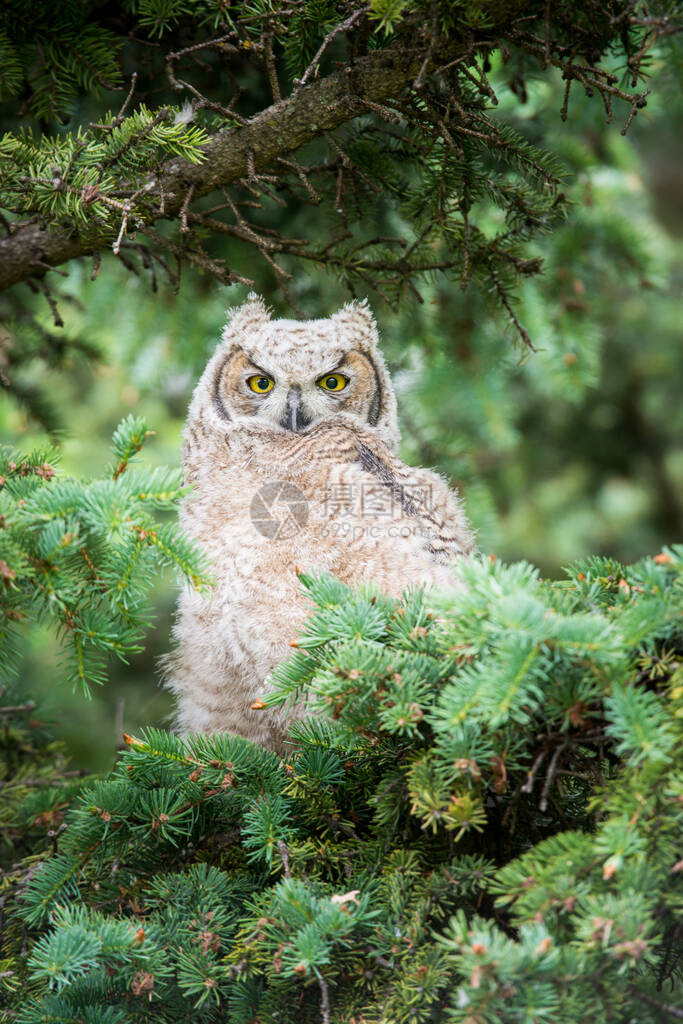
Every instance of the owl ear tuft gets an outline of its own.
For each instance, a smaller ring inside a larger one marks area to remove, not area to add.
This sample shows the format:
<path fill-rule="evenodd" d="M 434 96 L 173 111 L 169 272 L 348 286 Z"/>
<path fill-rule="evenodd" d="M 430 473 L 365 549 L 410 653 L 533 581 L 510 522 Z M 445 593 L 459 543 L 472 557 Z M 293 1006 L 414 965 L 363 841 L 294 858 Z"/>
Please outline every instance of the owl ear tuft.
<path fill-rule="evenodd" d="M 355 327 L 364 333 L 369 332 L 376 337 L 376 321 L 367 299 L 361 300 L 354 300 L 344 305 L 338 312 L 333 315 L 332 319 L 350 327 Z"/>
<path fill-rule="evenodd" d="M 232 307 L 227 310 L 227 321 L 223 331 L 223 337 L 224 341 L 238 333 L 252 329 L 270 320 L 270 312 L 262 297 L 255 292 L 251 292 L 244 303 L 237 307 Z"/>

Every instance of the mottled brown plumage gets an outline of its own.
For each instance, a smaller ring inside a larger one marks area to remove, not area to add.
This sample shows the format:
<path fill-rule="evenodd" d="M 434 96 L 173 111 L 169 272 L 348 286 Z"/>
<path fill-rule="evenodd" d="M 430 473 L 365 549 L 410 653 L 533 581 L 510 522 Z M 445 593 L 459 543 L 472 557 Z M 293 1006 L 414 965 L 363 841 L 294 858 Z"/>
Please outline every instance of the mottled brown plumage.
<path fill-rule="evenodd" d="M 299 589 L 296 570 L 327 570 L 348 584 L 370 580 L 396 597 L 412 584 L 451 585 L 450 563 L 473 549 L 472 535 L 457 498 L 442 478 L 428 470 L 408 467 L 396 455 L 398 439 L 395 396 L 377 342 L 374 318 L 365 304 L 352 303 L 327 320 L 271 320 L 260 298 L 252 297 L 230 316 L 221 341 L 195 390 L 184 434 L 184 468 L 193 489 L 183 504 L 180 523 L 211 557 L 216 583 L 208 593 L 182 592 L 175 631 L 177 650 L 167 660 L 167 681 L 178 697 L 178 726 L 182 732 L 230 731 L 283 753 L 288 717 L 278 710 L 253 710 L 251 706 L 267 689 L 268 672 L 289 653 L 309 608 Z M 338 393 L 325 391 L 324 383 L 344 381 Z M 267 392 L 254 393 L 268 380 Z"/>

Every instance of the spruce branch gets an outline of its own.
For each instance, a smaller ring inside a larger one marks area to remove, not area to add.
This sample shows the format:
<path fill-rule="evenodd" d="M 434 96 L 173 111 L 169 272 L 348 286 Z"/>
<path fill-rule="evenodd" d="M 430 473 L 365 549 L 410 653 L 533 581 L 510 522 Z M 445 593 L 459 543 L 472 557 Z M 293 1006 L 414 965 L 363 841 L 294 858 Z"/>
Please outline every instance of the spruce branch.
<path fill-rule="evenodd" d="M 639 1019 L 645 1006 L 664 1018 L 678 1019 L 659 989 L 680 970 L 673 881 L 682 871 L 675 842 L 681 829 L 670 731 L 680 735 L 680 661 L 654 652 L 680 650 L 680 589 L 683 549 L 676 547 L 628 568 L 597 557 L 572 568 L 566 582 L 547 583 L 529 565 L 479 561 L 461 567 L 462 587 L 438 597 L 412 591 L 397 600 L 366 589 L 352 591 L 330 576 L 300 575 L 315 608 L 292 660 L 277 671 L 271 704 L 282 704 L 297 686 L 308 694 L 311 717 L 292 730 L 298 742 L 287 763 L 245 740 L 223 734 L 181 738 L 154 728 L 132 738 L 112 774 L 70 790 L 64 822 L 50 818 L 39 861 L 15 867 L 2 898 L 8 970 L 21 973 L 28 958 L 33 1003 L 22 1019 L 34 1024 L 58 1009 L 62 1019 L 86 1019 L 89 1007 L 101 1019 L 147 1020 L 151 992 L 171 1022 L 202 1014 L 228 1013 L 239 1023 L 284 1013 L 311 1021 L 374 1014 L 394 1021 L 455 1011 L 454 1019 L 485 1014 L 496 1022 L 523 1015 L 599 1018 L 607 995 L 620 1014 Z M 643 698 L 666 757 L 638 758 Z M 26 786 L 22 796 L 45 814 L 50 786 Z M 546 763 L 548 769 L 541 797 L 528 784 Z M 22 789 L 0 786 L 0 813 Z M 576 706 L 591 703 L 590 726 Z M 475 830 L 478 853 L 472 853 L 468 837 Z M 501 693 L 510 717 L 501 721 Z"/>
<path fill-rule="evenodd" d="M 170 51 L 167 57 L 167 72 L 174 89 L 188 88 L 194 96 L 195 111 L 213 108 L 234 123 L 198 146 L 187 137 L 201 163 L 192 165 L 194 157 L 166 160 L 156 172 L 146 172 L 121 200 L 102 187 L 102 173 L 133 158 L 154 137 L 161 141 L 164 121 L 170 129 L 168 108 L 162 108 L 97 159 L 100 179 L 78 186 L 68 181 L 92 146 L 79 139 L 55 185 L 46 176 L 30 176 L 26 188 L 51 187 L 72 194 L 75 207 L 111 208 L 121 202 L 114 247 L 119 255 L 130 217 L 149 229 L 159 217 L 180 221 L 181 234 L 187 234 L 190 203 L 221 188 L 251 182 L 267 167 L 291 168 L 315 202 L 318 197 L 309 172 L 302 174 L 291 155 L 311 141 L 354 121 L 364 110 L 395 121 L 393 106 L 402 95 L 436 95 L 441 85 L 457 83 L 460 70 L 463 82 L 488 102 L 495 103 L 495 94 L 477 57 L 497 44 L 497 32 L 543 63 L 549 61 L 567 77 L 599 92 L 609 104 L 613 98 L 629 103 L 629 120 L 645 101 L 645 94 L 631 95 L 614 83 L 614 77 L 596 65 L 578 63 L 557 38 L 534 33 L 523 26 L 536 16 L 517 1 L 497 6 L 494 20 L 484 28 L 466 31 L 460 38 L 434 26 L 421 37 L 414 31 L 420 19 L 413 13 L 402 14 L 392 42 L 365 54 L 349 56 L 343 69 L 313 81 L 314 70 L 335 38 L 352 35 L 371 11 L 370 4 L 357 7 L 330 27 L 290 95 L 247 119 L 213 101 L 190 83 L 176 79 L 175 63 L 204 49 L 232 59 L 246 52 L 265 60 L 272 84 L 273 42 L 283 25 L 272 15 L 262 17 L 261 42 L 246 48 L 234 45 L 231 32 Z M 55 202 L 45 195 L 41 222 L 17 221 L 10 236 L 0 240 L 0 289 L 31 277 L 32 268 L 56 267 L 80 255 L 97 252 L 109 240 L 110 218 L 105 224 L 75 216 L 45 227 L 45 213 Z M 466 105 L 456 98 L 460 136 L 468 135 L 496 151 L 509 145 L 489 119 L 477 119 L 469 97 Z M 132 80 L 130 90 L 117 117 L 93 126 L 92 131 L 106 135 L 110 142 L 124 129 L 136 82 Z M 338 206 L 345 171 L 375 191 L 379 185 L 346 154 L 336 169 Z M 644 36 L 629 65 L 635 74 L 654 37 L 671 30 L 671 23 L 643 24 Z M 454 135 L 455 124 L 429 100 L 434 128 L 455 152 L 460 151 Z M 409 124 L 422 130 L 429 125 L 410 104 L 403 110 Z M 228 281 L 215 262 L 193 249 L 195 262 Z M 430 269 L 449 269 L 449 261 L 431 264 Z M 155 201 L 134 205 L 133 194 Z M 172 149 L 177 143 L 169 133 L 166 144 Z M 406 276 L 406 286 L 413 288 L 412 273 Z M 273 177 L 288 188 L 287 177 Z M 382 25 L 386 16 L 372 10 Z M 361 279 L 372 271 L 361 268 Z M 551 17 L 553 32 L 559 27 Z M 633 17 L 634 32 L 640 23 Z M 447 79 L 447 68 L 456 78 Z"/>

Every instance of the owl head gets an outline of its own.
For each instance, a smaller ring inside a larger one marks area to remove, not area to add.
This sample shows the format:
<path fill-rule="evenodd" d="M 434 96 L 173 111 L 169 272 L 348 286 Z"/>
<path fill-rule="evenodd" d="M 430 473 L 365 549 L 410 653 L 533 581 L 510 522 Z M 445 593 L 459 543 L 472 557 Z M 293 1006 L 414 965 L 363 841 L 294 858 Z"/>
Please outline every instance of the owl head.
<path fill-rule="evenodd" d="M 349 303 L 329 318 L 304 321 L 272 318 L 262 299 L 252 293 L 242 306 L 229 311 L 221 342 L 209 363 L 195 393 L 194 405 L 201 403 L 203 410 L 227 425 L 303 433 L 325 420 L 348 416 L 373 431 L 393 450 L 398 442 L 395 395 L 379 347 L 374 317 L 365 301 Z"/>

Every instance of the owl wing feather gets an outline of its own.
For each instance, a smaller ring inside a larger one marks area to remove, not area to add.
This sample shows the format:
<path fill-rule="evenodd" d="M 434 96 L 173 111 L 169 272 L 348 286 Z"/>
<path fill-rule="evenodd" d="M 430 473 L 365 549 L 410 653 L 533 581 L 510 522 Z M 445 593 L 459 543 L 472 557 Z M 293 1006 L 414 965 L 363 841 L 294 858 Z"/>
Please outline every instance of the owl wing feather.
<path fill-rule="evenodd" d="M 433 561 L 439 564 L 449 564 L 455 557 L 473 552 L 474 546 L 474 537 L 456 494 L 439 475 L 430 470 L 408 466 L 386 449 L 380 452 L 375 441 L 371 446 L 364 441 L 358 444 L 358 460 L 363 470 L 381 481 L 400 505 L 406 518 L 415 518 L 425 539 L 424 546 Z"/>

